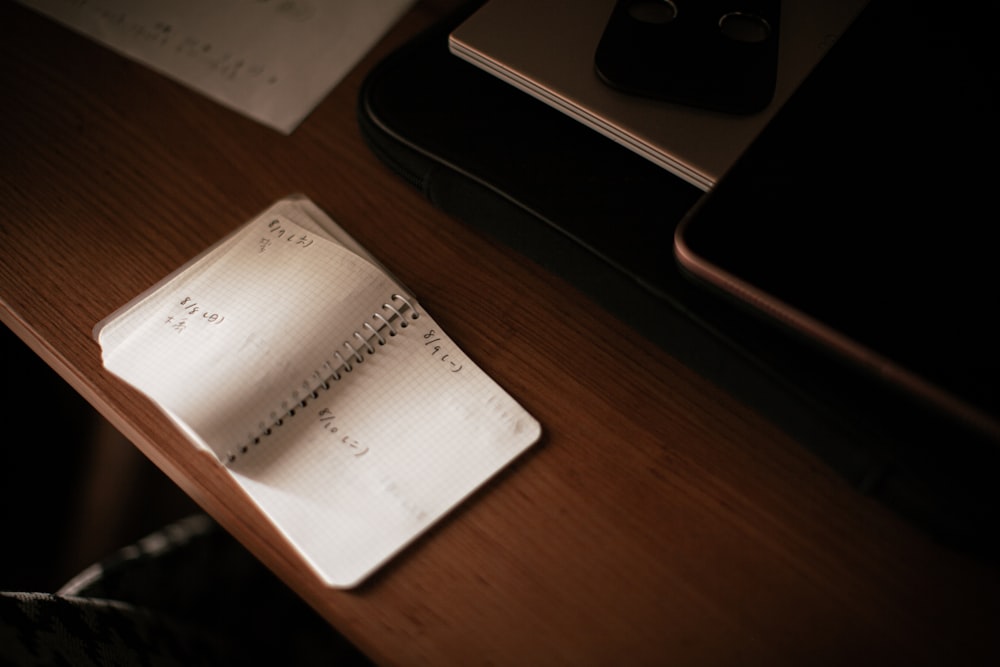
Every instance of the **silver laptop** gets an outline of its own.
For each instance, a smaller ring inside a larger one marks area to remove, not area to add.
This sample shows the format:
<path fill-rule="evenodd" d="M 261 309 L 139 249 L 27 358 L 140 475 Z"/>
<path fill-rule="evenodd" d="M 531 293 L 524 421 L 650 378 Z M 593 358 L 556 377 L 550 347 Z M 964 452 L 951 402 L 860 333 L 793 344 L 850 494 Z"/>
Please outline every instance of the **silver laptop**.
<path fill-rule="evenodd" d="M 772 100 L 760 111 L 750 114 L 732 114 L 647 98 L 614 89 L 600 80 L 595 70 L 595 53 L 617 0 L 490 0 L 449 35 L 449 49 L 456 55 L 531 94 L 702 189 L 708 191 L 743 152 L 861 10 L 868 0 L 784 0 L 781 6 L 777 72 Z"/>

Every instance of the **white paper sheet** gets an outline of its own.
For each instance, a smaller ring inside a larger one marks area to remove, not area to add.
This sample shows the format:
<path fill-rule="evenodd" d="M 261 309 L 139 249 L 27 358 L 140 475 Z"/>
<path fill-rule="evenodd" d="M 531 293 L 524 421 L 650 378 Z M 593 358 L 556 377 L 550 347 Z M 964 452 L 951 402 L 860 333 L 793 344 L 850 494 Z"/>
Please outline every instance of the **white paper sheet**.
<path fill-rule="evenodd" d="M 290 133 L 403 14 L 415 0 L 19 0 L 23 4 L 123 54 L 193 88 L 220 103 L 284 133 Z"/>

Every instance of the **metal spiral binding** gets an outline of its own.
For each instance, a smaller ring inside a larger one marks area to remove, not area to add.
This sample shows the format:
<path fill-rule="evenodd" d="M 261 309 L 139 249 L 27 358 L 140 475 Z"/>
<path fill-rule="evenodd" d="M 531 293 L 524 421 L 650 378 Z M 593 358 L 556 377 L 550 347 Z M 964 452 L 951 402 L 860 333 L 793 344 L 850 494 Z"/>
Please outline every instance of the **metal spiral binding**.
<path fill-rule="evenodd" d="M 360 329 L 368 332 L 367 336 L 356 329 L 350 338 L 342 343 L 345 353 L 336 348 L 331 354 L 337 361 L 327 360 L 312 376 L 323 378 L 301 399 L 293 400 L 292 406 L 279 416 L 275 417 L 269 426 L 265 426 L 256 434 L 250 436 L 227 454 L 225 461 L 231 463 L 268 437 L 288 419 L 294 417 L 298 409 L 306 407 L 310 401 L 318 398 L 321 392 L 329 389 L 332 382 L 339 382 L 343 377 L 343 373 L 350 373 L 356 365 L 363 363 L 366 356 L 375 355 L 378 347 L 386 345 L 390 339 L 409 326 L 409 320 L 417 320 L 421 316 L 411 299 L 399 294 L 393 294 L 387 303 L 382 304 L 380 312 L 373 312 L 369 321 L 362 322 Z M 303 385 L 310 384 L 306 380 Z"/>

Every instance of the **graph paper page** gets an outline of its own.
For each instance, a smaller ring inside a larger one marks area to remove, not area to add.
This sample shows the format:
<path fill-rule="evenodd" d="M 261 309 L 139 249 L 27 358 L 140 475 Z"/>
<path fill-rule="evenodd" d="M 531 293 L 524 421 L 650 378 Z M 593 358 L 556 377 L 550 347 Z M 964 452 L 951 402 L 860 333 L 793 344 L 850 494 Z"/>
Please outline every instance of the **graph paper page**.
<path fill-rule="evenodd" d="M 287 208 L 312 204 L 283 202 L 268 211 L 105 324 L 100 332 L 106 367 L 150 396 L 200 446 L 211 449 L 286 540 L 330 587 L 352 587 L 396 554 L 540 438 L 540 424 L 470 358 L 411 297 L 394 298 L 405 292 L 380 269 L 323 233 L 323 227 Z M 334 372 L 313 370 L 332 359 L 345 362 Z M 386 326 L 363 327 L 383 317 Z M 402 316 L 388 315 L 397 306 Z"/>
<path fill-rule="evenodd" d="M 377 267 L 317 232 L 307 230 L 284 215 L 269 211 L 242 228 L 237 234 L 196 261 L 103 328 L 99 336 L 105 366 L 185 422 L 221 459 L 251 435 L 280 417 L 290 405 L 321 380 L 313 374 L 325 364 L 336 363 L 349 352 L 341 345 L 386 302 L 403 290 Z"/>

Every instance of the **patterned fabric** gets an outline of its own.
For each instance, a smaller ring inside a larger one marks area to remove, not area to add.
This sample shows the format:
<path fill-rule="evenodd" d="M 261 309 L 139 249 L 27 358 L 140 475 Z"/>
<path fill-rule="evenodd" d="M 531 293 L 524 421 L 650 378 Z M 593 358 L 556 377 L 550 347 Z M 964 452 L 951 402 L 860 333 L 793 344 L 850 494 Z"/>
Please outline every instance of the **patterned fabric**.
<path fill-rule="evenodd" d="M 0 593 L 0 665 L 25 666 L 149 665 L 153 666 L 255 664 L 310 665 L 366 665 L 367 660 L 207 516 L 194 515 L 153 534 L 80 573 L 56 593 Z"/>
<path fill-rule="evenodd" d="M 69 597 L 40 593 L 1 593 L 0 598 L 0 659 L 8 665 L 64 665 L 78 667 L 116 665 L 200 665 L 224 664 L 234 655 L 224 644 L 208 634 L 146 609 L 118 601 Z"/>

